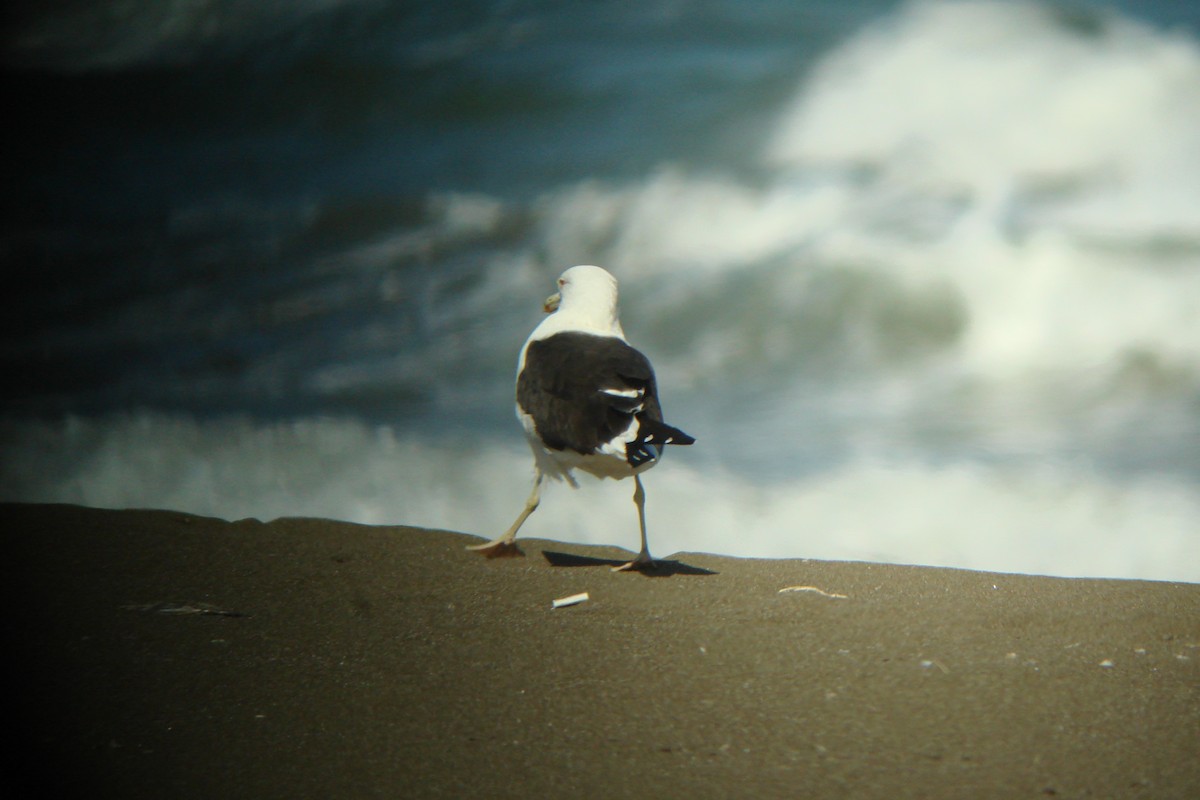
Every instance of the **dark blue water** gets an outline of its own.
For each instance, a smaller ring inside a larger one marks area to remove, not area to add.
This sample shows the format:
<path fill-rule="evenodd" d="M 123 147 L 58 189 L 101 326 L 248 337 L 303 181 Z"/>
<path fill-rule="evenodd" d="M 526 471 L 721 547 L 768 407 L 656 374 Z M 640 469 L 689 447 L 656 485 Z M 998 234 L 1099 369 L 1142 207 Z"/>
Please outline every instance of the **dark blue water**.
<path fill-rule="evenodd" d="M 8 286 L 0 316 L 0 370 L 16 378 L 0 397 L 5 498 L 171 507 L 229 516 L 308 513 L 378 522 L 402 521 L 482 532 L 506 523 L 526 469 L 511 405 L 513 359 L 557 273 L 575 263 L 602 263 L 622 279 L 625 331 L 657 364 L 669 416 L 702 441 L 655 472 L 663 518 L 685 520 L 669 545 L 747 554 L 874 558 L 1024 571 L 1199 578 L 1200 504 L 1200 14 L 1193 3 L 932 3 L 852 2 L 462 3 L 439 6 L 374 2 L 146 3 L 20 3 L 4 36 L 4 79 L 12 109 L 0 261 Z M 613 534 L 574 527 L 571 504 L 610 504 L 563 494 L 542 535 L 613 541 Z"/>

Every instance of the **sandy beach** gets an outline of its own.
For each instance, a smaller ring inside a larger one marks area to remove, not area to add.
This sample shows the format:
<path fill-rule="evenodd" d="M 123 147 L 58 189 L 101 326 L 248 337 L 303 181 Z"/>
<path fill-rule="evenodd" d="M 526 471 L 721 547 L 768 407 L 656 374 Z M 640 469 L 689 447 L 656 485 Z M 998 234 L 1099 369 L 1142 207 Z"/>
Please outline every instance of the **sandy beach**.
<path fill-rule="evenodd" d="M 13 687 L 28 796 L 109 798 L 626 797 L 988 798 L 1037 797 L 1183 798 L 1200 797 L 1200 585 L 1036 577 L 878 564 L 743 559 L 677 553 L 654 575 L 613 573 L 608 566 L 630 556 L 619 550 L 523 539 L 524 558 L 486 560 L 463 548 L 479 538 L 458 533 L 303 519 L 225 521 L 166 511 L 111 511 L 68 506 L 2 505 L 0 517 L 15 582 L 9 613 L 18 671 Z M 586 592 L 586 602 L 554 609 L 553 600 Z"/>

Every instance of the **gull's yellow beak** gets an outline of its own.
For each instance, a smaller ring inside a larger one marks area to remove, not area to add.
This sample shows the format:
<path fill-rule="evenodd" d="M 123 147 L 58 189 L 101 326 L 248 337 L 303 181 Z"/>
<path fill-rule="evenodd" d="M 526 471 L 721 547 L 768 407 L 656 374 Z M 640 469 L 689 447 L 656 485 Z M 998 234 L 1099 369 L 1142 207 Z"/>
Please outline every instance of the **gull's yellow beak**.
<path fill-rule="evenodd" d="M 557 310 L 561 301 L 561 296 L 558 292 L 545 299 L 543 306 L 544 312 L 551 313 Z"/>

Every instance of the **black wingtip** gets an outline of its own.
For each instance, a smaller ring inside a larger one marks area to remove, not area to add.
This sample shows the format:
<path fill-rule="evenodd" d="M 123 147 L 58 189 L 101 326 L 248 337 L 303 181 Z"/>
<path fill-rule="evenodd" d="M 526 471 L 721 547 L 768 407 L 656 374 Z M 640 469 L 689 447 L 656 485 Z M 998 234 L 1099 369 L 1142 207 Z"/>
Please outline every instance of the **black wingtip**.
<path fill-rule="evenodd" d="M 665 444 L 686 445 L 691 445 L 696 441 L 695 438 L 681 431 L 676 431 L 673 435 L 664 442 Z"/>
<path fill-rule="evenodd" d="M 695 438 L 678 429 L 658 421 L 642 420 L 640 425 L 638 438 L 626 445 L 626 459 L 630 465 L 636 468 L 648 462 L 656 460 L 661 457 L 664 446 L 669 444 L 678 445 L 689 445 L 695 443 Z"/>
<path fill-rule="evenodd" d="M 661 444 L 690 445 L 695 442 L 695 438 L 680 430 L 659 421 L 652 426 L 652 430 L 647 433 L 645 441 Z"/>

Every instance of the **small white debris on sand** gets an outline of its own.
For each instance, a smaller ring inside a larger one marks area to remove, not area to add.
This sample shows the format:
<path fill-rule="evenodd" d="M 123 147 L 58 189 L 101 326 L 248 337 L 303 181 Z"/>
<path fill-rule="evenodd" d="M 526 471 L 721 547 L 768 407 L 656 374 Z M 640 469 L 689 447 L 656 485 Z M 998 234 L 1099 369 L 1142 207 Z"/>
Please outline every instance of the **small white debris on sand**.
<path fill-rule="evenodd" d="M 835 599 L 846 599 L 848 595 L 835 593 L 831 593 L 814 586 L 790 586 L 779 590 L 779 593 L 796 592 L 810 592 L 822 595 L 822 596 Z"/>
<path fill-rule="evenodd" d="M 586 592 L 577 594 L 557 599 L 552 601 L 552 608 L 559 608 L 579 604 L 589 600 L 589 594 Z"/>

